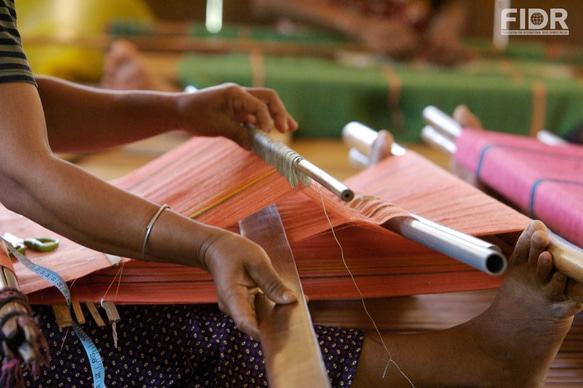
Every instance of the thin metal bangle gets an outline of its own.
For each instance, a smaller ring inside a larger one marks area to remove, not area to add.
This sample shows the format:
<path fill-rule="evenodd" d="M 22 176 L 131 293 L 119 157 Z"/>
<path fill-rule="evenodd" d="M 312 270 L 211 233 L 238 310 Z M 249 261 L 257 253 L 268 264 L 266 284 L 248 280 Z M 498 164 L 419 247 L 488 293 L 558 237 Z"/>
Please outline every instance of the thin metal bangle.
<path fill-rule="evenodd" d="M 142 258 L 144 261 L 148 261 L 146 258 L 146 247 L 150 234 L 155 223 L 158 219 L 164 210 L 169 209 L 169 205 L 165 204 L 158 209 L 158 210 L 151 219 L 148 225 L 147 226 L 143 242 L 142 249 Z"/>

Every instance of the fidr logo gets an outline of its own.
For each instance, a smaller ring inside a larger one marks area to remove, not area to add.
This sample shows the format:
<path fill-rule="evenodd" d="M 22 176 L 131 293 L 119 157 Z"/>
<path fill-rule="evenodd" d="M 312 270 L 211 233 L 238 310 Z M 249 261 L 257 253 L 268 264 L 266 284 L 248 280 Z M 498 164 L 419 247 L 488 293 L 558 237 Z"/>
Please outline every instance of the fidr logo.
<path fill-rule="evenodd" d="M 562 8 L 551 8 L 549 12 L 539 8 L 506 8 L 501 10 L 501 35 L 569 35 L 569 29 L 566 22 L 568 14 L 566 10 Z"/>

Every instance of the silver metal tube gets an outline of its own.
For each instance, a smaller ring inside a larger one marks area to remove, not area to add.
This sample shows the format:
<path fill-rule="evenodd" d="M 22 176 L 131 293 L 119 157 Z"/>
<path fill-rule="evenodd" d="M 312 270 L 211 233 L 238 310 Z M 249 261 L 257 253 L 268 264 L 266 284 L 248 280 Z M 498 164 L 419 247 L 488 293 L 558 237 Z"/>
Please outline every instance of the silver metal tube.
<path fill-rule="evenodd" d="M 440 149 L 450 154 L 455 153 L 457 148 L 454 142 L 450 138 L 445 136 L 430 125 L 427 125 L 422 129 L 421 136 L 423 140 L 427 143 Z"/>
<path fill-rule="evenodd" d="M 432 227 L 440 230 L 445 233 L 447 233 L 456 237 L 467 241 L 472 244 L 488 249 L 492 249 L 498 251 L 502 251 L 499 247 L 493 244 L 473 236 L 450 228 L 417 215 L 413 216 L 419 220 L 419 221 Z"/>
<path fill-rule="evenodd" d="M 433 106 L 427 106 L 423 111 L 423 117 L 426 123 L 430 125 L 437 130 L 443 132 L 447 136 L 451 138 L 452 140 L 461 135 L 462 131 L 462 128 L 460 124 L 456 122 L 453 118 L 437 108 Z"/>
<path fill-rule="evenodd" d="M 350 122 L 343 127 L 342 136 L 343 142 L 347 147 L 356 149 L 362 154 L 368 157 L 369 156 L 371 147 L 378 137 L 378 132 L 359 122 Z M 391 155 L 401 155 L 405 153 L 406 149 L 394 141 L 391 145 Z"/>
<path fill-rule="evenodd" d="M 294 172 L 300 172 L 316 181 L 344 201 L 349 201 L 353 199 L 354 193 L 345 185 L 337 179 L 304 158 L 288 146 L 270 137 L 270 136 L 248 124 L 246 126 L 250 132 L 254 142 L 253 151 L 260 157 L 269 164 L 276 168 L 280 174 L 284 175 L 288 174 L 287 168 L 282 168 L 282 164 L 287 167 L 291 162 Z"/>
<path fill-rule="evenodd" d="M 378 135 L 378 132 L 361 123 L 357 122 L 350 122 L 343 127 L 342 134 L 343 143 L 348 147 L 357 149 L 364 155 L 368 156 L 371 148 Z"/>
<path fill-rule="evenodd" d="M 548 248 L 549 252 L 553 255 L 553 264 L 558 271 L 579 283 L 583 283 L 583 249 L 550 231 L 549 230 L 550 244 Z"/>
<path fill-rule="evenodd" d="M 344 201 L 351 201 L 354 197 L 354 192 L 341 182 L 307 160 L 300 157 L 301 158 L 296 158 L 295 163 L 299 171 L 302 172 L 310 177 Z"/>
<path fill-rule="evenodd" d="M 348 159 L 351 167 L 356 170 L 362 170 L 366 168 L 370 165 L 370 161 L 368 157 L 360 152 L 357 148 L 350 148 L 348 154 Z"/>
<path fill-rule="evenodd" d="M 411 240 L 433 249 L 450 257 L 488 274 L 493 275 L 500 275 L 506 270 L 507 264 L 506 257 L 499 251 L 494 249 L 490 249 L 461 238 L 455 235 L 434 227 L 415 218 L 399 217 L 400 218 L 390 220 L 385 226 L 389 229 Z"/>
<path fill-rule="evenodd" d="M 549 131 L 544 129 L 539 131 L 536 135 L 537 139 L 538 140 L 545 144 L 553 146 L 558 146 L 568 144 L 568 142 L 564 139 Z"/>

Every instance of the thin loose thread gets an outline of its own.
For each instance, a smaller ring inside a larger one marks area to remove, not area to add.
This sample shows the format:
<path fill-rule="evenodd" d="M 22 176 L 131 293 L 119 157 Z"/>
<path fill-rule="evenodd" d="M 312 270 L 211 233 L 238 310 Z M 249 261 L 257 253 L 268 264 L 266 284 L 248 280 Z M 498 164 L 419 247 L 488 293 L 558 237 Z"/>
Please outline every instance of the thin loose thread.
<path fill-rule="evenodd" d="M 121 285 L 123 269 L 124 269 L 125 263 L 121 263 L 120 267 L 112 280 L 105 291 L 102 297 L 102 301 L 108 295 L 110 290 L 117 280 L 116 291 L 114 296 L 112 300 L 116 301 L 119 293 L 119 289 Z"/>
<path fill-rule="evenodd" d="M 317 186 L 323 209 L 324 214 L 329 224 L 332 235 L 339 248 L 342 262 L 352 281 L 360 297 L 363 308 L 367 316 L 371 322 L 389 359 L 386 364 L 382 377 L 384 379 L 390 365 L 393 364 L 401 375 L 407 380 L 412 387 L 415 387 L 413 383 L 407 375 L 402 370 L 393 358 L 391 353 L 385 343 L 381 333 L 377 326 L 377 325 L 373 318 L 369 312 L 365 302 L 365 299 L 346 261 L 343 248 L 336 235 L 335 230 L 327 212 L 325 202 L 319 184 Z"/>
<path fill-rule="evenodd" d="M 116 283 L 117 278 L 117 283 L 116 292 L 113 300 L 117 300 L 117 297 L 119 292 L 119 288 L 121 284 L 121 280 L 124 267 L 125 263 L 122 263 L 111 282 L 107 288 L 101 300 L 102 302 L 109 292 L 114 283 Z M 112 336 L 114 344 L 114 348 L 117 349 L 118 347 L 118 339 L 117 326 L 115 321 L 111 321 L 112 331 Z"/>

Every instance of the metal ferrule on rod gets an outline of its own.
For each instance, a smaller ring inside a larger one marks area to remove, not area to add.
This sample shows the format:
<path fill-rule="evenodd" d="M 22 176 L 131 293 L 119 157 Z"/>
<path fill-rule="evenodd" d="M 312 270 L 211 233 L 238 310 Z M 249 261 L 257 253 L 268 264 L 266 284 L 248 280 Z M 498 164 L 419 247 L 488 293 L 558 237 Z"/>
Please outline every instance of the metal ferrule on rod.
<path fill-rule="evenodd" d="M 293 161 L 299 171 L 307 175 L 330 191 L 344 201 L 351 201 L 354 197 L 354 192 L 341 182 L 307 160 L 300 157 L 298 157 Z"/>

